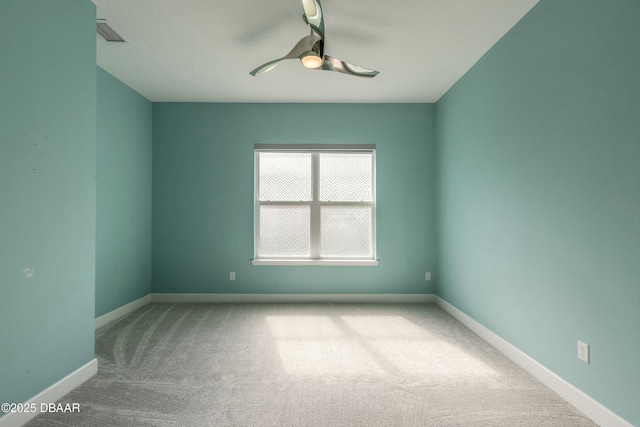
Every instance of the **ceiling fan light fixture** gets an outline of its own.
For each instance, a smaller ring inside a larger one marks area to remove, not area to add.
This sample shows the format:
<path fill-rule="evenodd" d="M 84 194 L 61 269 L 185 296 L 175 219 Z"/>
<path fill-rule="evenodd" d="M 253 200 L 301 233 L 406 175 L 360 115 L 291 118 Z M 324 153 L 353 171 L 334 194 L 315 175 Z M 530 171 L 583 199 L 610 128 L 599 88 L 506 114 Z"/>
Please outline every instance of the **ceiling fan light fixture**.
<path fill-rule="evenodd" d="M 314 52 L 309 52 L 303 55 L 300 59 L 302 64 L 305 68 L 312 69 L 317 69 L 323 65 L 323 59 Z"/>

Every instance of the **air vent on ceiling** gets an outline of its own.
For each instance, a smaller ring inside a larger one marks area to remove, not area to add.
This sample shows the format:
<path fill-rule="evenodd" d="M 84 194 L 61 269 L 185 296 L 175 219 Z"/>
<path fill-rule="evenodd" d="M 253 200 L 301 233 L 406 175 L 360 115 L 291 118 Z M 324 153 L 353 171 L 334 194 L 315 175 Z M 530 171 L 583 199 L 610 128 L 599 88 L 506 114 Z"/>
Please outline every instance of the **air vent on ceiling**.
<path fill-rule="evenodd" d="M 126 41 L 122 37 L 115 32 L 104 20 L 98 20 L 97 23 L 97 32 L 105 41 L 115 43 L 123 43 Z"/>

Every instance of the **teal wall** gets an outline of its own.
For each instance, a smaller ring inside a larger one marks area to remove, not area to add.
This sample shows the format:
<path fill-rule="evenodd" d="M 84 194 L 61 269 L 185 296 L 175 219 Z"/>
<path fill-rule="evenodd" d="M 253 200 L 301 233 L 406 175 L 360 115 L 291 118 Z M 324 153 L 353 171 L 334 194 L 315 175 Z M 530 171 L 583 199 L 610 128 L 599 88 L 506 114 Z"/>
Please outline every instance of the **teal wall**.
<path fill-rule="evenodd" d="M 90 0 L 1 0 L 0 5 L 0 402 L 23 402 L 94 359 L 94 333 L 96 174 L 96 69 L 95 6 Z M 28 267 L 34 271 L 31 278 L 24 272 Z"/>
<path fill-rule="evenodd" d="M 393 104 L 371 105 L 339 104 L 223 104 L 153 103 L 153 292 L 163 293 L 433 293 L 431 282 L 424 282 L 424 272 L 432 270 L 435 257 L 433 155 L 433 104 Z M 253 182 L 254 161 L 253 148 L 255 143 L 312 143 L 377 144 L 377 254 L 381 264 L 377 267 L 318 267 L 250 266 L 253 255 Z M 236 281 L 229 281 L 229 271 L 236 271 Z"/>
<path fill-rule="evenodd" d="M 94 358 L 94 318 L 150 293 L 437 293 L 553 371 L 634 424 L 640 425 L 640 372 L 635 365 L 640 346 L 640 221 L 640 77 L 639 2 L 631 0 L 542 0 L 436 104 L 153 104 L 105 72 L 95 67 L 95 7 L 89 0 L 2 0 L 0 10 L 0 402 L 20 402 L 30 398 Z M 258 143 L 377 143 L 377 219 L 378 267 L 252 267 L 253 245 L 253 144 Z M 591 344 L 591 365 L 580 362 L 576 356 L 577 338 Z M 424 271 L 435 271 L 437 250 L 437 286 L 424 280 Z M 236 271 L 237 281 L 228 281 L 229 271 Z"/>
<path fill-rule="evenodd" d="M 633 0 L 542 0 L 436 104 L 438 256 L 438 294 L 466 313 L 635 425 L 640 425 L 640 370 L 637 363 L 640 352 L 640 111 L 640 2 Z M 578 339 L 591 344 L 591 365 L 584 364 L 576 358 Z"/>
<path fill-rule="evenodd" d="M 152 103 L 99 67 L 97 71 L 97 207 L 96 230 L 96 295 L 95 308 L 97 317 L 151 293 L 151 203 L 152 187 L 151 183 L 152 159 Z"/>

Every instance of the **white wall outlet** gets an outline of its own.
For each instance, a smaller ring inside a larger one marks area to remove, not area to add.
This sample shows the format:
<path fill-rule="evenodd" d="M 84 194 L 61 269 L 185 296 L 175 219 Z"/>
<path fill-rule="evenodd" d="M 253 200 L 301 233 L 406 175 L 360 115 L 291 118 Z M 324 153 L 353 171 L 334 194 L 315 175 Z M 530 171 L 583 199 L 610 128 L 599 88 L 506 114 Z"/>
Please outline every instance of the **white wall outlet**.
<path fill-rule="evenodd" d="M 425 275 L 425 281 L 430 281 L 431 279 L 431 274 L 430 272 L 426 272 Z"/>
<path fill-rule="evenodd" d="M 230 280 L 234 281 L 236 279 L 235 272 L 230 272 L 229 277 Z"/>
<path fill-rule="evenodd" d="M 591 363 L 589 361 L 589 345 L 579 340 L 578 341 L 578 358 L 583 361 L 587 363 Z"/>

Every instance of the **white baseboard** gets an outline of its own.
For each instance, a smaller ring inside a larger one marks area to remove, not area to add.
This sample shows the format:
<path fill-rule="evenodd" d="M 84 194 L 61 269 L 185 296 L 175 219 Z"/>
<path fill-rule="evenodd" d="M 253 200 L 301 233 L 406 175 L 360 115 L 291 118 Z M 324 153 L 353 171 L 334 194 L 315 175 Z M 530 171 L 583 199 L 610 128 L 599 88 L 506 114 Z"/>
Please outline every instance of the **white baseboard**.
<path fill-rule="evenodd" d="M 632 425 L 597 401 L 563 379 L 517 348 L 481 324 L 440 297 L 436 296 L 435 300 L 438 305 L 498 350 L 528 372 L 545 385 L 574 406 L 599 425 L 610 427 L 633 427 Z"/>
<path fill-rule="evenodd" d="M 119 318 L 134 311 L 139 308 L 151 302 L 151 293 L 141 298 L 118 308 L 95 319 L 95 330 L 105 325 L 110 322 Z"/>
<path fill-rule="evenodd" d="M 95 329 L 101 327 L 112 321 L 132 312 L 141 307 L 151 302 L 168 303 L 205 303 L 209 302 L 228 303 L 241 303 L 312 302 L 379 303 L 433 303 L 437 300 L 435 294 L 238 294 L 208 293 L 204 294 L 162 293 L 153 293 L 118 308 L 95 319 Z"/>
<path fill-rule="evenodd" d="M 333 302 L 338 303 L 433 303 L 437 300 L 435 294 L 222 294 L 218 293 L 206 294 L 175 294 L 153 293 L 151 296 L 151 302 L 168 303 L 202 303 L 207 302 L 230 303 L 276 303 L 280 302 L 289 303 Z"/>
<path fill-rule="evenodd" d="M 29 405 L 35 405 L 36 412 L 24 413 L 9 413 L 0 418 L 0 427 L 20 427 L 39 414 L 41 404 L 45 404 L 54 403 L 79 386 L 98 372 L 98 363 L 97 358 L 93 360 L 65 377 L 29 400 L 25 403 Z"/>

